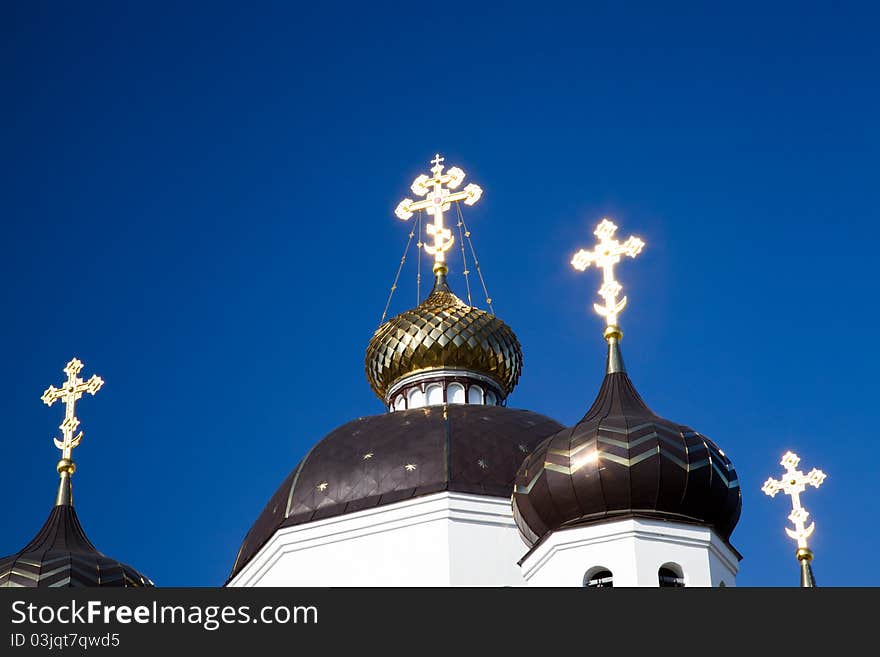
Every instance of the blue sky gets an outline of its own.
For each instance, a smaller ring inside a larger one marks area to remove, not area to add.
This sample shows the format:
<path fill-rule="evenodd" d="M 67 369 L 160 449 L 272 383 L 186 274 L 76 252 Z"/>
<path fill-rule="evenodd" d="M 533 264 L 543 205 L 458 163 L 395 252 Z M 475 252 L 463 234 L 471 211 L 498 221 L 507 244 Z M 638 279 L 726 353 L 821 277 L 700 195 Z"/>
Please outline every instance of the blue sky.
<path fill-rule="evenodd" d="M 784 536 L 788 504 L 759 490 L 788 448 L 829 478 L 803 498 L 816 523 L 814 568 L 820 585 L 880 585 L 880 573 L 869 547 L 880 541 L 875 446 L 878 372 L 876 273 L 880 91 L 876 9 L 852 3 L 737 3 L 722 9 L 706 4 L 603 2 L 417 7 L 413 3 L 305 6 L 288 3 L 86 3 L 9 2 L 0 9 L 3 120 L 0 124 L 3 239 L 0 337 L 4 346 L 3 416 L 0 553 L 14 553 L 32 537 L 50 510 L 56 485 L 54 436 L 63 411 L 43 406 L 39 397 L 73 355 L 107 380 L 103 390 L 77 407 L 86 438 L 75 453 L 74 493 L 81 520 L 98 549 L 135 566 L 163 586 L 222 585 L 245 533 L 277 486 L 313 442 L 351 418 L 383 412 L 363 377 L 363 352 L 378 322 L 409 230 L 392 211 L 437 150 L 485 189 L 481 203 L 465 210 L 496 312 L 517 332 L 524 349 L 524 375 L 508 403 L 573 424 L 590 405 L 603 375 L 602 320 L 592 312 L 598 273 L 576 273 L 568 263 L 575 249 L 593 244 L 592 228 L 605 215 L 648 243 L 643 255 L 618 270 L 630 304 L 622 316 L 624 356 L 636 387 L 655 412 L 709 435 L 735 462 L 743 489 L 743 515 L 731 541 L 743 555 L 739 585 L 791 585 L 798 581 L 793 542 Z M 416 302 L 415 268 L 406 267 L 391 310 L 397 313 Z M 450 258 L 452 286 L 464 295 L 458 252 Z"/>

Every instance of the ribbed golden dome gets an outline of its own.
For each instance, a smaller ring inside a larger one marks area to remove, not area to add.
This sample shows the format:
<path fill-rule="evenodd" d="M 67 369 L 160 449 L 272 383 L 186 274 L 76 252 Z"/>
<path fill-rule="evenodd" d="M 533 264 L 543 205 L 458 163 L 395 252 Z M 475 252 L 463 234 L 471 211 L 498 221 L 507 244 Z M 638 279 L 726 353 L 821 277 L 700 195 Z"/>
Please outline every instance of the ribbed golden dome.
<path fill-rule="evenodd" d="M 522 369 L 522 354 L 519 342 L 512 330 L 499 318 L 475 307 L 468 306 L 449 289 L 444 276 L 439 275 L 430 295 L 417 307 L 399 314 L 378 328 L 367 347 L 365 363 L 367 378 L 374 392 L 383 400 L 391 387 L 404 376 L 434 369 L 466 370 L 487 376 L 496 381 L 507 397 L 517 383 Z"/>

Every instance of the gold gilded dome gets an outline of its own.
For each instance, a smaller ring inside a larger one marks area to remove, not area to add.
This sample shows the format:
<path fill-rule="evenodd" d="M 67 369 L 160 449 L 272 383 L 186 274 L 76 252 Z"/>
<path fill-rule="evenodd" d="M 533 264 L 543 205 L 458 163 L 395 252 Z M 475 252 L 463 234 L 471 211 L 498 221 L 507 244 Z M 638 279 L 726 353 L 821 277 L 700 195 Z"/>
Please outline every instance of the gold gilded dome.
<path fill-rule="evenodd" d="M 432 370 L 464 370 L 484 375 L 497 382 L 506 398 L 517 384 L 522 368 L 522 352 L 517 338 L 508 325 L 495 316 L 465 303 L 450 290 L 443 275 L 438 274 L 431 294 L 416 308 L 403 312 L 379 327 L 372 338 L 366 352 L 366 372 L 369 383 L 377 396 L 384 400 L 391 387 L 403 377 Z"/>

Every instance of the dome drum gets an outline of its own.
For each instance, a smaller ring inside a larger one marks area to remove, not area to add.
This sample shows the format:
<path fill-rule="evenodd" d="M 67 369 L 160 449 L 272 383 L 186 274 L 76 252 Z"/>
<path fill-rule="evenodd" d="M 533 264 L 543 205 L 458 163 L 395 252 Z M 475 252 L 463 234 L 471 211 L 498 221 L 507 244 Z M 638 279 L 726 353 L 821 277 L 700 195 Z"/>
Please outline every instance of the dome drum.
<path fill-rule="evenodd" d="M 472 404 L 493 406 L 504 405 L 505 398 L 501 386 L 494 380 L 488 377 L 464 370 L 447 369 L 446 368 L 426 371 L 408 375 L 392 386 L 387 393 L 386 404 L 391 412 L 441 404 Z"/>

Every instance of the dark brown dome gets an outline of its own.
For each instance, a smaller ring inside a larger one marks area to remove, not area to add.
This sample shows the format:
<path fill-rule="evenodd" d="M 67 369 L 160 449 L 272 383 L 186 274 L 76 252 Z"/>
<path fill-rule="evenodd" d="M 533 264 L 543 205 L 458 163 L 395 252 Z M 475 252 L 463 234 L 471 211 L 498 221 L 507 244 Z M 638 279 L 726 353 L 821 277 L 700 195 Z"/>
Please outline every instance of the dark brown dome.
<path fill-rule="evenodd" d="M 517 384 L 522 368 L 522 351 L 516 336 L 507 324 L 494 315 L 466 304 L 450 290 L 443 276 L 439 276 L 431 294 L 417 307 L 399 314 L 378 328 L 368 345 L 365 361 L 367 378 L 376 395 L 383 400 L 391 387 L 405 375 L 439 369 L 472 371 L 485 375 L 497 382 L 506 398 Z"/>
<path fill-rule="evenodd" d="M 609 360 L 617 365 L 605 377 L 595 402 L 580 422 L 551 436 L 526 457 L 517 475 L 513 503 L 514 516 L 523 538 L 532 546 L 553 530 L 626 516 L 646 516 L 709 525 L 726 540 L 733 531 L 741 513 L 741 494 L 736 473 L 731 462 L 711 440 L 689 428 L 659 417 L 645 405 L 623 368 L 616 345 L 612 345 Z"/>
<path fill-rule="evenodd" d="M 153 587 L 152 581 L 129 566 L 104 555 L 96 549 L 85 535 L 73 506 L 68 504 L 59 504 L 53 508 L 46 522 L 32 541 L 16 554 L 0 559 L 0 587 Z"/>
<path fill-rule="evenodd" d="M 244 539 L 230 576 L 234 576 L 280 528 L 314 521 L 443 491 L 454 491 L 509 499 L 517 469 L 525 455 L 549 435 L 563 428 L 558 422 L 533 412 L 496 406 L 450 404 L 427 407 L 356 419 L 334 430 L 312 448 L 280 485 Z"/>

